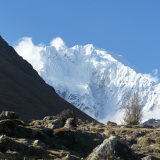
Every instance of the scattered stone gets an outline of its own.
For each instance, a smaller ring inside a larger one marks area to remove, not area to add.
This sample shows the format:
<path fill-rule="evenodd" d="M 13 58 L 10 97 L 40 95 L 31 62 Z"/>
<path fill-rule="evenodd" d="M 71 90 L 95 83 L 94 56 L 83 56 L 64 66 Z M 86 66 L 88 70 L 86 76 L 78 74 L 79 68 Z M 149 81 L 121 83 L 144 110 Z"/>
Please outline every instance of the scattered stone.
<path fill-rule="evenodd" d="M 7 139 L 7 136 L 6 135 L 2 135 L 0 138 L 0 140 L 5 139 Z"/>
<path fill-rule="evenodd" d="M 41 143 L 40 140 L 36 140 L 35 139 L 34 144 L 38 146 L 43 147 L 45 146 L 44 143 Z"/>
<path fill-rule="evenodd" d="M 149 155 L 150 156 L 143 157 L 142 160 L 153 160 L 153 157 Z"/>
<path fill-rule="evenodd" d="M 31 145 L 32 144 L 28 141 L 23 141 L 23 144 L 27 145 Z"/>
<path fill-rule="evenodd" d="M 39 140 L 35 140 L 34 143 L 34 144 L 38 144 L 40 141 Z"/>
<path fill-rule="evenodd" d="M 55 129 L 61 128 L 63 125 L 63 121 L 59 119 L 55 119 L 57 120 L 48 120 L 43 123 L 46 128 Z"/>
<path fill-rule="evenodd" d="M 84 126 L 83 129 L 85 131 L 89 131 L 89 128 L 86 126 Z"/>

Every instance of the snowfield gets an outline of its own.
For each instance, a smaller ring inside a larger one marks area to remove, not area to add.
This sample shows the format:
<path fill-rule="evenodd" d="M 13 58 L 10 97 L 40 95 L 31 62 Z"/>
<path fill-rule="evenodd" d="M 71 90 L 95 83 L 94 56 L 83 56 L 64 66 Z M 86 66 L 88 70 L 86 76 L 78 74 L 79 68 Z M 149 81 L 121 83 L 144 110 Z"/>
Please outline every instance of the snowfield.
<path fill-rule="evenodd" d="M 96 48 L 91 44 L 83 46 L 77 45 L 71 48 L 69 48 L 63 44 L 59 46 L 34 46 L 31 39 L 27 38 L 21 41 L 15 48 L 19 55 L 20 55 L 29 62 L 38 73 L 45 81 L 48 84 L 54 87 L 59 96 L 94 118 L 104 123 L 106 123 L 108 120 L 120 123 L 123 113 L 119 108 L 121 107 L 123 97 L 126 92 L 139 91 L 142 98 L 144 102 L 144 106 L 143 110 L 144 114 L 144 121 L 150 118 L 159 118 L 160 108 L 159 109 L 160 99 L 160 84 L 157 84 L 156 79 L 140 73 L 135 67 L 130 66 L 126 60 L 120 55 L 117 55 L 111 52 Z"/>

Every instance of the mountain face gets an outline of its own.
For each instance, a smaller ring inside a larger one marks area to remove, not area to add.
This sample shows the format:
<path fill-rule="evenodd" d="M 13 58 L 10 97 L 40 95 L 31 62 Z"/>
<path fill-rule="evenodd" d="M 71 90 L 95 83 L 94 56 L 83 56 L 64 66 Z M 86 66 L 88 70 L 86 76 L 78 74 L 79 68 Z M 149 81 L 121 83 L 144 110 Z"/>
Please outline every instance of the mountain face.
<path fill-rule="evenodd" d="M 44 47 L 39 53 L 40 60 L 38 64 L 32 63 L 32 65 L 37 71 L 40 76 L 44 79 L 46 83 L 54 87 L 56 92 L 59 96 L 89 115 L 99 120 L 105 119 L 108 115 L 113 116 L 117 110 L 121 107 L 122 103 L 122 99 L 126 92 L 139 91 L 140 95 L 143 100 L 144 104 L 144 108 L 143 109 L 144 113 L 148 113 L 152 111 L 156 106 L 160 104 L 160 85 L 155 83 L 152 79 L 146 78 L 143 74 L 139 73 L 137 69 L 129 65 L 123 57 L 115 54 L 111 52 L 106 51 L 102 49 L 97 49 L 92 45 L 80 46 L 78 45 L 71 48 L 65 47 L 67 46 L 62 46 L 57 49 L 53 46 L 48 47 Z"/>
<path fill-rule="evenodd" d="M 38 74 L 29 63 L 17 54 L 14 49 L 10 46 L 3 40 L 0 35 L 0 112 L 8 110 L 17 112 L 21 114 L 21 118 L 25 120 L 31 119 L 33 118 L 37 119 L 41 119 L 45 116 L 49 115 L 53 116 L 59 114 L 62 110 L 66 109 L 70 109 L 77 113 L 77 114 L 81 119 L 86 120 L 92 121 L 93 119 L 72 105 L 66 101 L 59 97 L 59 95 L 55 92 L 54 88 L 45 83 L 45 82 Z"/>
<path fill-rule="evenodd" d="M 154 118 L 150 119 L 144 122 L 143 124 L 148 125 L 156 126 L 160 126 L 160 119 L 152 119 Z"/>

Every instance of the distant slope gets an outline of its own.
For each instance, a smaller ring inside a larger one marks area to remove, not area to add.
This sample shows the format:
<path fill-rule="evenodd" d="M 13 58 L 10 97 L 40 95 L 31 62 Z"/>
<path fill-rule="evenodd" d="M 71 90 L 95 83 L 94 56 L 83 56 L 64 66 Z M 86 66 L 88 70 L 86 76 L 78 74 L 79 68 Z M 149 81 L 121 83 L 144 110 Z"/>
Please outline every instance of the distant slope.
<path fill-rule="evenodd" d="M 70 109 L 77 113 L 79 117 L 83 120 L 87 120 L 92 121 L 93 119 L 66 101 L 59 97 L 59 95 L 55 92 L 54 88 L 45 83 L 45 82 L 38 74 L 29 63 L 17 54 L 14 49 L 10 46 L 3 40 L 0 35 L 0 112 L 4 110 L 11 110 L 20 113 L 22 119 L 26 120 L 33 118 L 37 119 L 41 119 L 45 116 L 50 115 L 55 115 L 60 113 L 64 109 Z"/>

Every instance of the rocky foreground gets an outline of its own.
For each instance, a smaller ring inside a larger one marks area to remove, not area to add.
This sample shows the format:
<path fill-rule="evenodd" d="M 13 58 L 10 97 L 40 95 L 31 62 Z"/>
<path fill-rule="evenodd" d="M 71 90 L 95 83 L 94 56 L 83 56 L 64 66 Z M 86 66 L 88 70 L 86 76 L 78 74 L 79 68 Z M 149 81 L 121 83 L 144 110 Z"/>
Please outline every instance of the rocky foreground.
<path fill-rule="evenodd" d="M 153 160 L 160 159 L 160 132 L 159 128 L 149 126 L 145 125 L 127 126 L 123 125 L 118 125 L 110 122 L 106 125 L 96 122 L 89 123 L 88 121 L 84 122 L 77 117 L 74 113 L 69 110 L 67 110 L 55 116 L 48 116 L 43 118 L 43 120 L 32 120 L 24 121 L 20 119 L 20 115 L 17 113 L 9 111 L 3 111 L 0 115 L 0 159 L 4 159 L 13 160 L 11 159 L 20 160 L 40 159 L 73 160 L 132 160 Z"/>

